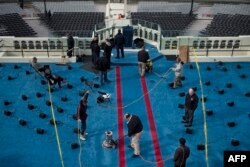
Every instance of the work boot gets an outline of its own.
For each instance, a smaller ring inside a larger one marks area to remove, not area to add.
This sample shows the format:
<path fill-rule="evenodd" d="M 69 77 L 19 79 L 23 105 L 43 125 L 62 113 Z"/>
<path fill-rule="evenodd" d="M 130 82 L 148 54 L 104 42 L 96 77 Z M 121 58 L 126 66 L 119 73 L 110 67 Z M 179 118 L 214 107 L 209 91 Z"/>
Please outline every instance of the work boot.
<path fill-rule="evenodd" d="M 85 141 L 86 140 L 85 136 L 81 134 L 80 137 L 81 140 Z"/>
<path fill-rule="evenodd" d="M 134 154 L 133 153 L 132 158 L 136 158 L 140 156 L 136 154 Z"/>

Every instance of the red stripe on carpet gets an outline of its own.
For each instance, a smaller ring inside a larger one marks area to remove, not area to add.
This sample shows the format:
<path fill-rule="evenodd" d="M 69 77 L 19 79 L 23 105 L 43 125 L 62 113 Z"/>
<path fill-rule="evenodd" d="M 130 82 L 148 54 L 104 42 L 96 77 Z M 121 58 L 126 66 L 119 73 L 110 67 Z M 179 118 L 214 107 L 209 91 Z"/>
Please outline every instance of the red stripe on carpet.
<path fill-rule="evenodd" d="M 146 104 L 147 114 L 149 122 L 151 135 L 154 149 L 155 153 L 155 158 L 158 163 L 157 164 L 158 167 L 163 167 L 163 162 L 160 149 L 157 133 L 157 131 L 155 125 L 152 109 L 150 101 L 150 99 L 147 92 L 148 92 L 147 85 L 144 77 L 142 77 L 141 80 L 142 87 L 143 89 L 144 99 Z"/>
<path fill-rule="evenodd" d="M 123 122 L 123 117 L 122 100 L 121 82 L 120 69 L 120 67 L 118 66 L 116 66 L 116 84 L 117 102 L 118 120 L 118 139 L 119 137 L 118 143 L 119 161 L 119 167 L 125 167 L 126 165 L 125 157 L 124 140 Z"/>

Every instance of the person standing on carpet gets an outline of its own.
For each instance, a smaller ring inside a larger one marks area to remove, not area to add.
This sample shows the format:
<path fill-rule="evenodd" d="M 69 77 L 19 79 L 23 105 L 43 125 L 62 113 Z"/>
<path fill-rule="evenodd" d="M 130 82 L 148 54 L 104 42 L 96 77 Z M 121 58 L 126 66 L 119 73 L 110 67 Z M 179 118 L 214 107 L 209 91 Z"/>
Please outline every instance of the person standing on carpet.
<path fill-rule="evenodd" d="M 103 85 L 105 81 L 106 82 L 110 82 L 110 79 L 109 81 L 107 76 L 108 66 L 108 59 L 106 58 L 105 51 L 103 54 L 103 57 L 100 57 L 97 62 L 98 69 L 100 73 L 100 85 Z"/>
<path fill-rule="evenodd" d="M 177 58 L 176 61 L 175 67 L 170 69 L 173 69 L 171 70 L 175 72 L 175 76 L 173 88 L 175 88 L 179 86 L 182 86 L 182 82 L 181 80 L 183 73 L 183 63 L 180 58 Z"/>
<path fill-rule="evenodd" d="M 138 116 L 127 113 L 124 116 L 125 121 L 126 119 L 128 130 L 128 136 L 131 137 L 131 145 L 130 143 L 129 147 L 134 149 L 134 153 L 132 157 L 138 157 L 140 154 L 140 148 L 139 141 L 141 137 L 143 129 L 143 126 L 141 121 L 139 117 Z"/>
<path fill-rule="evenodd" d="M 108 63 L 108 69 L 110 69 L 111 65 L 111 57 L 112 47 L 109 39 L 106 39 L 104 47 L 104 53 L 107 59 Z"/>
<path fill-rule="evenodd" d="M 68 34 L 67 41 L 68 48 L 67 53 L 67 55 L 69 58 L 73 56 L 74 50 L 74 45 L 75 45 L 73 36 L 70 34 Z"/>
<path fill-rule="evenodd" d="M 119 54 L 121 49 L 121 55 L 123 59 L 124 57 L 124 52 L 125 38 L 123 34 L 122 34 L 120 29 L 119 28 L 118 33 L 115 37 L 114 42 L 116 47 L 117 53 L 116 58 L 120 58 Z"/>
<path fill-rule="evenodd" d="M 190 154 L 190 150 L 189 147 L 188 147 L 185 145 L 186 141 L 184 138 L 180 138 L 179 141 L 180 145 L 176 150 L 174 156 L 174 167 L 185 167 L 186 165 L 186 161 Z"/>
<path fill-rule="evenodd" d="M 81 126 L 80 139 L 82 140 L 86 140 L 87 133 L 86 132 L 86 125 L 87 115 L 88 117 L 87 112 L 87 106 L 89 91 L 86 91 L 83 96 L 77 108 L 77 114 L 76 114 L 78 122 L 81 122 Z"/>
<path fill-rule="evenodd" d="M 97 61 L 100 57 L 100 48 L 99 44 L 98 37 L 94 37 L 94 38 L 91 43 L 90 46 L 92 54 L 92 63 L 95 68 L 97 64 Z"/>
<path fill-rule="evenodd" d="M 140 51 L 139 51 L 137 56 L 138 60 L 138 67 L 139 75 L 142 77 L 144 77 L 145 73 L 147 60 L 149 59 L 149 55 L 147 51 L 145 50 L 145 46 L 143 46 Z"/>
<path fill-rule="evenodd" d="M 198 96 L 197 96 L 192 88 L 190 88 L 188 94 L 186 95 L 185 102 L 185 115 L 183 117 L 183 121 L 181 122 L 186 123 L 185 127 L 191 127 L 193 122 L 194 112 L 196 109 L 198 105 L 198 100 L 199 102 Z"/>

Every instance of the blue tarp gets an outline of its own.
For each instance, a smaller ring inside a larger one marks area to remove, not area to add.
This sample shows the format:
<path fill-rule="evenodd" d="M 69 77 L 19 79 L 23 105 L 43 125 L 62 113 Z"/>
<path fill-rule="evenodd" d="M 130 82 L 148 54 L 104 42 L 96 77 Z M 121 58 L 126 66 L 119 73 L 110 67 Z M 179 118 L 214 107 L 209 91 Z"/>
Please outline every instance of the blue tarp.
<path fill-rule="evenodd" d="M 51 64 L 53 72 L 66 78 L 73 88 L 69 90 L 65 84 L 60 90 L 57 86 L 52 94 L 52 98 L 56 120 L 59 121 L 58 130 L 63 161 L 65 166 L 79 166 L 79 154 L 81 150 L 81 162 L 83 166 L 91 166 L 95 167 L 104 166 L 114 167 L 119 166 L 119 157 L 117 149 L 107 149 L 102 147 L 102 143 L 105 138 L 104 131 L 109 130 L 113 131 L 114 140 L 118 138 L 118 131 L 116 95 L 116 78 L 114 65 L 107 75 L 111 81 L 100 88 L 91 88 L 79 80 L 81 76 L 94 83 L 99 83 L 97 75 L 81 68 L 82 64 L 71 64 L 72 69 L 68 70 L 67 66 L 59 66 Z M 16 167 L 61 166 L 60 158 L 54 128 L 49 122 L 52 117 L 50 107 L 45 104 L 49 99 L 48 86 L 41 83 L 42 78 L 33 71 L 28 64 L 18 64 L 19 68 L 14 70 L 14 64 L 4 64 L 0 69 L 1 112 L 0 119 L 0 166 Z M 250 134 L 248 129 L 249 123 L 249 98 L 243 94 L 250 91 L 249 83 L 250 73 L 250 63 L 226 63 L 221 65 L 217 62 L 212 63 L 199 63 L 202 83 L 210 81 L 210 86 L 203 85 L 203 92 L 207 99 L 205 103 L 206 109 L 213 110 L 213 115 L 207 116 L 208 158 L 210 166 L 223 167 L 223 150 L 250 150 Z M 164 161 L 164 166 L 168 167 L 173 166 L 172 158 L 180 137 L 185 137 L 192 153 L 187 161 L 187 166 L 197 167 L 206 166 L 205 151 L 197 150 L 197 143 L 205 144 L 204 131 L 204 122 L 201 101 L 196 111 L 193 126 L 193 134 L 186 134 L 186 129 L 180 121 L 185 110 L 178 108 L 178 104 L 184 104 L 184 97 L 180 97 L 179 93 L 188 91 L 189 87 L 197 87 L 197 96 L 201 97 L 200 81 L 195 63 L 189 63 L 184 66 L 185 79 L 181 88 L 172 89 L 167 85 L 174 80 L 174 73 L 170 72 L 165 79 L 159 78 L 175 63 L 168 61 L 163 57 L 154 62 L 154 72 L 146 75 L 146 81 L 151 105 L 162 157 Z M 153 145 L 141 83 L 136 64 L 136 53 L 134 53 L 135 60 L 131 60 L 132 66 L 121 66 L 121 74 L 123 113 L 128 112 L 139 115 L 144 125 L 144 130 L 141 140 L 141 154 L 146 161 L 139 158 L 131 158 L 133 151 L 126 147 L 130 142 L 129 138 L 125 137 L 125 158 L 127 166 L 155 166 L 155 153 Z M 86 89 L 90 90 L 88 109 L 87 130 L 89 134 L 86 141 L 81 141 L 81 148 L 71 150 L 71 143 L 78 143 L 78 137 L 72 130 L 77 127 L 77 123 L 71 116 L 76 113 L 76 108 L 80 99 L 79 92 Z M 98 90 L 111 93 L 111 102 L 104 105 L 97 105 Z M 232 139 L 240 140 L 240 146 L 234 146 L 230 144 Z M 35 128 L 43 128 L 46 132 L 42 135 L 36 133 Z M 26 126 L 19 126 L 19 118 L 28 121 Z M 49 116 L 44 119 L 38 118 L 41 111 Z M 236 126 L 231 128 L 226 124 L 231 121 L 235 122 Z M 13 112 L 11 116 L 4 115 L 4 109 Z M 36 108 L 30 111 L 26 105 L 33 104 Z M 61 113 L 56 111 L 57 106 L 63 108 L 65 112 Z M 115 60 L 117 64 L 127 59 L 126 52 L 124 59 Z M 69 97 L 67 102 L 60 101 L 63 96 Z M 35 96 L 37 92 L 44 94 L 40 99 Z M 229 107 L 227 101 L 233 101 L 235 106 Z M 12 103 L 6 107 L 3 100 L 7 100 Z M 225 94 L 218 94 L 218 89 L 223 89 Z M 28 97 L 27 101 L 22 100 L 23 93 Z M 156 54 L 155 49 L 151 48 L 150 54 Z M 231 83 L 233 87 L 227 88 L 226 83 Z M 30 75 L 25 74 L 25 70 L 32 71 Z M 124 123 L 124 133 L 127 133 L 126 123 Z M 8 76 L 13 76 L 14 80 L 8 80 Z M 240 74 L 245 74 L 246 78 L 242 78 Z M 241 65 L 240 69 L 236 68 L 237 64 Z M 210 71 L 206 70 L 207 66 L 211 67 Z M 223 67 L 229 69 L 224 72 Z M 191 70 L 190 65 L 195 67 Z"/>

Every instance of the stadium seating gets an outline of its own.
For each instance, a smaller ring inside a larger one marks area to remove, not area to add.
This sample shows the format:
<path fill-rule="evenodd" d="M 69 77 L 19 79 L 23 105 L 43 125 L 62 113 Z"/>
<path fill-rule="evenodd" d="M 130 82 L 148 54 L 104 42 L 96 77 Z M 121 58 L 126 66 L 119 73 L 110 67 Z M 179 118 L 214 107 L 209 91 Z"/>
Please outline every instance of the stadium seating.
<path fill-rule="evenodd" d="M 217 14 L 219 15 L 215 15 L 211 23 L 211 24 L 208 25 L 205 30 L 201 31 L 202 36 L 233 36 L 246 35 L 250 35 L 249 27 L 250 19 L 250 15 L 237 15 L 239 14 L 234 15 L 222 14 Z"/>
<path fill-rule="evenodd" d="M 24 10 L 20 8 L 17 3 L 2 3 L 0 6 L 0 14 L 5 14 L 16 13 L 20 13 Z"/>
<path fill-rule="evenodd" d="M 235 14 L 250 15 L 250 5 L 248 4 L 214 4 L 212 8 L 213 13 L 216 14 L 220 13 L 227 14 Z"/>
<path fill-rule="evenodd" d="M 174 13 L 170 12 L 139 12 L 133 13 L 132 11 L 131 16 L 133 20 L 132 22 L 134 25 L 136 21 L 137 23 L 137 19 L 142 20 L 138 22 L 143 26 L 147 26 L 145 21 L 146 21 L 159 24 L 161 27 L 163 36 L 170 37 L 172 37 L 180 35 L 185 28 L 195 19 L 196 15 L 189 16 L 188 14 L 184 14 L 175 12 Z"/>
<path fill-rule="evenodd" d="M 19 14 L 15 13 L 10 13 L 12 14 L 8 14 L 0 15 L 0 29 L 2 30 L 0 34 L 2 36 L 7 36 L 24 37 L 28 37 L 35 36 L 36 34 L 36 33 L 22 18 Z"/>
<path fill-rule="evenodd" d="M 104 21 L 104 13 L 100 12 L 56 12 L 52 14 L 51 18 L 46 17 L 44 14 L 39 14 L 39 16 L 44 23 L 46 23 L 51 30 L 56 34 L 54 35 L 63 36 L 67 34 L 70 34 L 74 36 L 85 37 L 91 37 L 96 24 Z"/>
<path fill-rule="evenodd" d="M 185 14 L 189 13 L 190 9 L 190 3 L 174 3 L 163 1 L 139 1 L 138 4 L 138 12 L 180 12 Z M 194 3 L 193 10 L 195 10 L 197 9 L 199 5 L 198 3 Z"/>
<path fill-rule="evenodd" d="M 62 2 L 46 2 L 46 5 L 47 11 L 51 10 L 51 13 L 58 12 L 96 12 L 94 1 L 64 1 Z M 44 12 L 44 2 L 33 2 L 33 6 L 41 12 Z"/>

